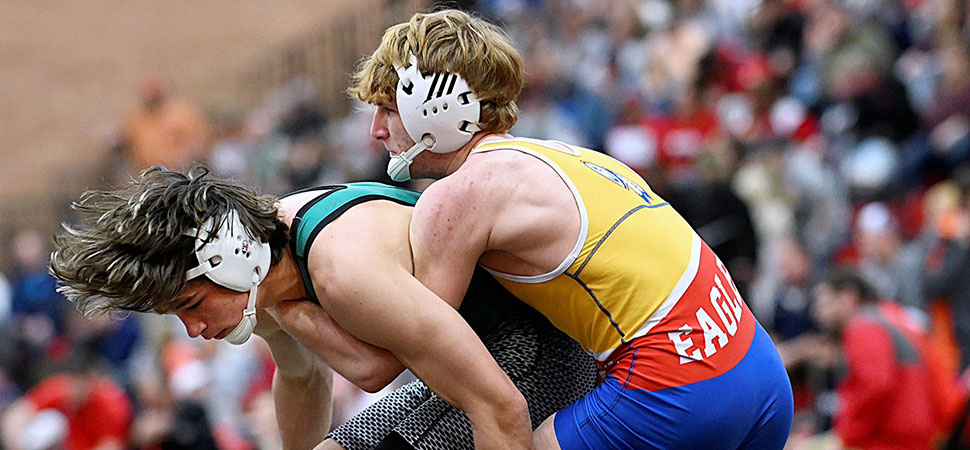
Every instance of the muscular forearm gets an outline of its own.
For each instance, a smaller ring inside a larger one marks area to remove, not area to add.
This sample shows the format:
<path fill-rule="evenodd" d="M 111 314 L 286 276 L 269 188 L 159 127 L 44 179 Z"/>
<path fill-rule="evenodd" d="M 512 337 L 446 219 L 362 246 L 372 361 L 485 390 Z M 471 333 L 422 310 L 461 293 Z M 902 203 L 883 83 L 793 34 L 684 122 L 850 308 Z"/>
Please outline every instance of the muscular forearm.
<path fill-rule="evenodd" d="M 280 429 L 284 450 L 300 450 L 311 449 L 325 438 L 330 428 L 332 413 L 332 372 L 325 368 L 319 368 L 302 377 L 288 377 L 277 372 L 274 376 L 273 392 L 277 421 Z"/>
<path fill-rule="evenodd" d="M 376 392 L 383 388 L 397 377 L 404 369 L 403 364 L 388 350 L 371 345 L 356 338 L 333 320 L 322 307 L 313 303 L 302 302 L 288 302 L 277 307 L 277 312 L 282 328 L 300 344 L 325 362 L 339 374 L 365 391 Z"/>
<path fill-rule="evenodd" d="M 333 245 L 324 247 L 317 244 L 318 253 L 312 253 L 308 265 L 316 280 L 327 280 L 316 287 L 324 309 L 349 333 L 363 341 L 390 351 L 439 396 L 467 413 L 472 422 L 478 449 L 530 448 L 531 444 L 531 426 L 524 398 L 494 360 L 479 338 L 453 307 L 414 278 L 407 248 L 402 243 L 376 238 L 388 233 L 386 221 L 376 222 L 366 215 L 354 216 L 352 210 L 333 223 L 326 236 Z M 356 246 L 340 245 L 355 240 Z"/>
<path fill-rule="evenodd" d="M 531 426 L 523 427 L 522 423 L 531 423 L 528 409 L 523 398 L 522 402 L 516 401 L 500 409 L 491 408 L 485 409 L 479 414 L 467 413 L 473 425 L 475 447 L 479 449 L 527 449 L 532 448 L 531 444 L 532 438 Z"/>
<path fill-rule="evenodd" d="M 433 326 L 436 330 L 434 336 L 446 336 L 464 346 L 459 347 L 439 341 L 439 358 L 452 364 L 444 379 L 424 381 L 444 398 L 466 412 L 472 422 L 476 448 L 532 448 L 532 430 L 528 407 L 522 395 L 492 359 L 481 343 L 457 315 L 436 307 L 439 316 L 421 326 Z M 423 196 L 413 211 L 409 234 L 413 264 L 413 276 L 431 291 L 453 307 L 460 305 L 479 258 L 486 250 L 491 228 L 489 216 L 469 220 L 469 215 L 456 206 L 465 202 L 454 202 L 453 190 L 432 185 L 425 194 L 431 193 L 431 198 Z M 451 387 L 454 398 L 449 398 L 447 394 L 437 390 Z M 414 371 L 411 360 L 401 359 Z M 421 311 L 430 311 L 423 304 Z M 431 317 L 429 312 L 422 317 Z"/>
<path fill-rule="evenodd" d="M 392 350 L 417 376 L 446 401 L 465 412 L 472 422 L 477 449 L 529 448 L 531 443 L 531 423 L 525 399 L 505 373 L 500 368 L 471 329 L 452 308 L 440 300 L 426 302 L 419 307 L 411 305 L 389 315 L 387 311 L 397 309 L 401 304 L 390 300 L 381 301 L 381 308 L 362 315 L 347 314 L 347 323 L 363 338 Z M 388 314 L 378 323 L 387 323 L 382 327 L 372 327 L 359 319 L 363 317 L 373 317 L 380 314 Z M 404 315 L 404 311 L 420 310 L 421 314 Z M 403 294 L 397 301 L 407 303 Z"/>
<path fill-rule="evenodd" d="M 408 360 L 409 366 L 427 385 L 444 399 L 467 414 L 472 424 L 476 449 L 522 449 L 531 448 L 531 422 L 527 404 L 523 396 L 501 370 L 496 367 L 488 367 L 495 362 L 490 360 L 468 361 L 468 367 L 461 369 L 459 365 L 451 364 L 443 356 L 439 361 L 422 361 L 422 358 Z M 438 369 L 450 365 L 452 369 L 446 370 Z"/>
<path fill-rule="evenodd" d="M 273 378 L 273 399 L 284 450 L 300 450 L 309 449 L 324 439 L 329 430 L 332 411 L 332 370 L 301 346 L 289 335 L 281 330 L 263 336 L 268 344 L 277 367 Z"/>

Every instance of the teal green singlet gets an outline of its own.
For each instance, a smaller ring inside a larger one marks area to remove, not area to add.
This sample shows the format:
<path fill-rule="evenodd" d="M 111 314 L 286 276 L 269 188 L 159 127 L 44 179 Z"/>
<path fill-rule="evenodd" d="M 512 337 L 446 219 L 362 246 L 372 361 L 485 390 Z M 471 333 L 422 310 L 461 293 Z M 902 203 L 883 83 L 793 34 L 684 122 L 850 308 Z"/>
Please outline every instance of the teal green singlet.
<path fill-rule="evenodd" d="M 315 302 L 320 303 L 313 287 L 311 276 L 307 264 L 307 256 L 315 238 L 323 228 L 352 207 L 368 201 L 385 200 L 413 207 L 420 195 L 418 192 L 374 182 L 359 182 L 345 184 L 324 186 L 306 189 L 288 194 L 283 197 L 310 191 L 321 191 L 320 195 L 312 199 L 299 209 L 292 222 L 290 229 L 290 245 L 308 294 Z M 511 314 L 528 314 L 532 312 L 503 288 L 488 274 L 478 268 L 473 277 L 459 312 L 481 337 L 499 326 L 503 318 Z"/>

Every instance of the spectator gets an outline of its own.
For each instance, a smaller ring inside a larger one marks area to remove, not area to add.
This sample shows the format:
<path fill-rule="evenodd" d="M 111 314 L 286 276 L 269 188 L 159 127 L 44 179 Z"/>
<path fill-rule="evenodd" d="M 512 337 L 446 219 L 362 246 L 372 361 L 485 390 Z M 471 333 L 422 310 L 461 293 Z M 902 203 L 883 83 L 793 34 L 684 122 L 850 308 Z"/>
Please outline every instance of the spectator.
<path fill-rule="evenodd" d="M 223 176 L 254 183 L 255 170 L 254 166 L 255 148 L 259 143 L 260 138 L 252 127 L 245 123 L 244 119 L 233 113 L 226 113 L 216 124 L 213 136 L 213 144 L 209 153 L 208 164 L 213 171 Z"/>
<path fill-rule="evenodd" d="M 85 349 L 80 349 L 70 360 L 64 372 L 48 377 L 5 411 L 2 418 L 4 445 L 8 450 L 21 450 L 44 449 L 62 440 L 64 445 L 56 447 L 68 450 L 123 450 L 128 443 L 128 432 L 132 414 L 132 405 L 126 393 L 115 383 L 103 375 L 98 361 Z M 40 445 L 43 440 L 48 446 Z"/>
<path fill-rule="evenodd" d="M 946 390 L 937 381 L 932 350 L 927 344 L 925 330 L 907 314 L 905 309 L 896 303 L 878 300 L 871 286 L 856 273 L 843 270 L 835 270 L 816 289 L 814 315 L 821 325 L 840 339 L 844 360 L 844 378 L 839 381 L 837 390 L 841 404 L 836 414 L 834 430 L 846 447 L 862 449 L 932 449 L 934 441 L 941 438 L 951 421 L 952 413 L 944 404 L 947 399 L 939 397 L 956 391 L 956 374 L 952 374 Z"/>
<path fill-rule="evenodd" d="M 62 296 L 56 292 L 56 281 L 47 271 L 48 246 L 44 236 L 36 230 L 26 229 L 16 234 L 13 244 L 13 252 L 16 263 L 12 283 L 13 290 L 11 302 L 12 314 L 16 319 L 25 320 L 35 319 L 45 322 L 43 326 L 45 338 L 37 337 L 41 341 L 45 341 L 64 330 L 66 302 Z"/>
<path fill-rule="evenodd" d="M 772 262 L 777 266 L 780 278 L 774 286 L 767 302 L 762 302 L 758 317 L 763 321 L 777 343 L 789 341 L 816 330 L 816 326 L 811 314 L 811 287 L 817 279 L 812 262 L 802 245 L 793 238 L 783 238 L 773 246 Z"/>
<path fill-rule="evenodd" d="M 891 299 L 909 307 L 921 309 L 925 307 L 923 296 L 921 269 L 922 255 L 917 246 L 904 243 L 899 224 L 886 204 L 874 202 L 865 205 L 859 212 L 856 224 L 856 233 L 861 259 L 859 263 L 860 272 L 873 286 L 879 298 Z"/>
<path fill-rule="evenodd" d="M 128 153 L 131 169 L 136 172 L 154 165 L 162 165 L 174 169 L 189 167 L 191 163 L 204 160 L 207 152 L 209 126 L 207 120 L 198 108 L 188 101 L 171 97 L 166 83 L 161 77 L 152 75 L 146 78 L 143 83 L 141 93 L 141 105 L 129 115 L 124 132 L 124 139 Z"/>
<path fill-rule="evenodd" d="M 657 150 L 658 161 L 672 183 L 676 186 L 684 188 L 698 183 L 701 176 L 697 170 L 698 161 L 719 134 L 719 125 L 716 114 L 703 103 L 703 95 L 698 86 L 691 86 L 686 88 L 676 103 L 674 113 L 648 117 L 643 121 L 643 125 L 655 139 L 653 145 Z"/>
<path fill-rule="evenodd" d="M 193 400 L 177 400 L 158 378 L 147 377 L 139 380 L 136 387 L 140 403 L 140 409 L 132 425 L 132 444 L 143 450 L 169 449 L 174 450 L 206 450 L 220 448 L 216 446 L 207 413 L 203 406 Z M 247 447 L 228 447 L 224 448 L 247 448 Z"/>
<path fill-rule="evenodd" d="M 777 267 L 778 274 L 771 276 L 780 278 L 774 282 L 767 301 L 762 300 L 759 318 L 771 334 L 789 374 L 795 400 L 795 416 L 792 439 L 797 439 L 805 435 L 812 435 L 830 426 L 831 412 L 824 401 L 831 392 L 830 374 L 828 369 L 815 364 L 817 360 L 826 356 L 827 347 L 811 314 L 812 302 L 811 290 L 818 278 L 818 270 L 802 244 L 792 237 L 783 237 L 771 246 L 770 265 Z"/>
<path fill-rule="evenodd" d="M 958 42 L 951 42 L 941 49 L 939 57 L 942 68 L 938 96 L 927 117 L 926 125 L 930 132 L 930 142 L 933 149 L 950 169 L 970 159 L 970 45 Z"/>
<path fill-rule="evenodd" d="M 967 369 L 970 364 L 970 248 L 970 204 L 970 173 L 963 171 L 955 178 L 961 192 L 959 205 L 947 215 L 942 218 L 939 227 L 939 234 L 941 242 L 934 258 L 929 261 L 926 279 L 925 296 L 931 299 L 943 299 L 949 306 L 952 314 L 953 328 L 961 354 L 961 370 Z"/>
<path fill-rule="evenodd" d="M 707 150 L 708 156 L 697 162 L 699 176 L 698 183 L 677 188 L 665 197 L 719 256 L 730 271 L 737 287 L 742 296 L 747 296 L 753 279 L 757 262 L 758 237 L 755 231 L 749 208 L 738 196 L 729 184 L 730 164 L 727 160 L 733 158 L 731 150 L 722 148 L 720 158 L 716 152 Z"/>
<path fill-rule="evenodd" d="M 812 288 L 824 267 L 851 261 L 884 299 L 925 308 L 954 368 L 970 366 L 970 201 L 958 200 L 958 184 L 970 191 L 961 169 L 970 159 L 970 11 L 963 0 L 604 0 L 471 0 L 459 2 L 503 22 L 511 37 L 525 50 L 527 81 L 520 103 L 521 119 L 512 134 L 557 138 L 607 152 L 635 168 L 710 241 L 725 239 L 718 251 L 740 285 L 750 281 L 750 306 L 774 336 L 795 384 L 797 416 L 793 439 L 825 431 L 835 410 L 831 368 L 819 367 L 832 353 L 811 317 Z M 125 175 L 156 162 L 175 167 L 206 158 L 215 171 L 277 193 L 315 184 L 362 180 L 387 181 L 385 149 L 366 135 L 372 111 L 353 103 L 346 111 L 322 102 L 312 66 L 271 90 L 251 110 L 233 109 L 212 135 L 201 112 L 189 101 L 172 98 L 159 76 L 144 80 L 140 107 L 109 133 L 115 141 L 102 144 L 129 159 Z M 0 287 L 0 411 L 48 373 L 52 362 L 89 337 L 101 343 L 97 349 L 114 368 L 113 377 L 127 387 L 155 368 L 155 361 L 171 324 L 154 316 L 115 322 L 74 321 L 46 272 L 46 246 L 42 232 L 18 232 L 1 267 L 11 281 L 7 303 Z M 184 369 L 175 379 L 204 406 L 219 448 L 234 440 L 258 448 L 278 446 L 269 387 L 232 392 L 227 387 L 255 374 L 250 355 L 192 343 L 211 377 L 206 386 Z M 926 188 L 945 180 L 946 208 L 919 207 Z M 723 148 L 730 149 L 731 164 L 714 164 Z M 47 414 L 32 431 L 59 422 L 55 415 Z M 177 411 L 175 398 L 165 409 L 170 427 Z M 312 49 L 306 54 L 333 66 L 334 61 Z M 135 404 L 139 412 L 153 409 L 151 400 Z M 164 395 L 173 396 L 172 385 L 159 380 Z M 237 94 L 225 83 L 218 97 Z M 347 399 L 369 399 L 350 390 Z M 751 211 L 750 229 L 741 212 Z M 704 170 L 717 165 L 718 177 Z"/>

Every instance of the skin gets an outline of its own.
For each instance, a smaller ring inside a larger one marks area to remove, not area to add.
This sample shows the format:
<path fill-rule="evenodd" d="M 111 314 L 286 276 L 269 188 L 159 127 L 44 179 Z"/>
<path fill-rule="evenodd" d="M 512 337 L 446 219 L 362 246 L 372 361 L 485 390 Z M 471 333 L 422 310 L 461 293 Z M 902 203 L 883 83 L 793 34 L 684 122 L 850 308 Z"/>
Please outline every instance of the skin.
<path fill-rule="evenodd" d="M 849 321 L 857 312 L 861 305 L 861 301 L 856 293 L 850 289 L 837 290 L 824 283 L 816 287 L 814 291 L 815 300 L 812 311 L 813 317 L 825 328 L 835 332 L 840 333 Z"/>
<path fill-rule="evenodd" d="M 469 154 L 478 144 L 512 137 L 506 133 L 479 132 L 468 143 L 453 153 L 437 154 L 426 151 L 418 155 L 410 167 L 412 178 L 436 178 L 416 204 L 410 226 L 410 237 L 413 254 L 415 277 L 447 302 L 453 302 L 462 297 L 476 265 L 511 274 L 529 276 L 539 275 L 555 270 L 575 246 L 581 229 L 581 218 L 578 206 L 568 186 L 552 168 L 537 158 L 517 151 L 497 151 Z M 382 142 L 392 156 L 405 151 L 414 143 L 406 133 L 400 117 L 393 105 L 383 104 L 376 109 L 371 126 L 371 135 Z M 533 446 L 540 449 L 560 449 L 555 436 L 552 415 L 535 431 Z"/>
<path fill-rule="evenodd" d="M 461 297 L 446 303 L 414 278 L 408 236 L 411 208 L 387 201 L 373 201 L 354 206 L 322 230 L 306 258 L 320 306 L 309 300 L 293 256 L 287 250 L 280 262 L 273 266 L 258 289 L 256 334 L 265 338 L 278 365 L 273 392 L 285 449 L 308 449 L 322 441 L 330 425 L 331 369 L 371 393 L 388 385 L 406 366 L 442 398 L 466 412 L 473 423 L 477 448 L 512 449 L 503 432 L 530 420 L 525 399 L 493 359 L 482 342 L 457 312 Z M 172 313 L 179 316 L 191 337 L 224 338 L 241 319 L 249 294 L 224 289 L 206 280 L 191 281 Z M 315 195 L 309 192 L 282 199 L 280 215 L 288 226 L 297 210 Z M 340 448 L 331 441 L 318 448 Z"/>

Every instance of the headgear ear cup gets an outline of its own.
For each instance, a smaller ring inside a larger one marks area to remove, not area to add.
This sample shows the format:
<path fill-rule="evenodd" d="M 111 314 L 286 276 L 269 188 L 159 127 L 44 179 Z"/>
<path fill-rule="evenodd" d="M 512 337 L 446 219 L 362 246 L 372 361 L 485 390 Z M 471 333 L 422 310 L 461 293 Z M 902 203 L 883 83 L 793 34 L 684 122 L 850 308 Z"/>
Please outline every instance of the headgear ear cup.
<path fill-rule="evenodd" d="M 196 238 L 196 256 L 200 264 L 186 272 L 187 281 L 204 274 L 209 280 L 221 286 L 240 292 L 249 292 L 249 299 L 241 321 L 223 340 L 237 345 L 247 342 L 257 323 L 255 307 L 257 288 L 268 272 L 271 259 L 271 250 L 269 245 L 252 236 L 242 223 L 237 212 L 233 210 L 222 218 L 217 229 L 214 217 L 207 220 L 199 230 L 190 230 L 187 234 Z"/>
<path fill-rule="evenodd" d="M 399 77 L 396 93 L 398 112 L 406 131 L 415 143 L 411 148 L 397 156 L 393 156 L 388 166 L 388 175 L 397 182 L 410 180 L 409 167 L 415 157 L 425 149 L 437 153 L 449 153 L 457 150 L 470 141 L 475 132 L 479 131 L 478 123 L 481 115 L 481 107 L 478 98 L 459 74 L 445 73 L 422 74 L 417 68 L 417 58 L 411 54 L 408 68 L 394 67 Z"/>

